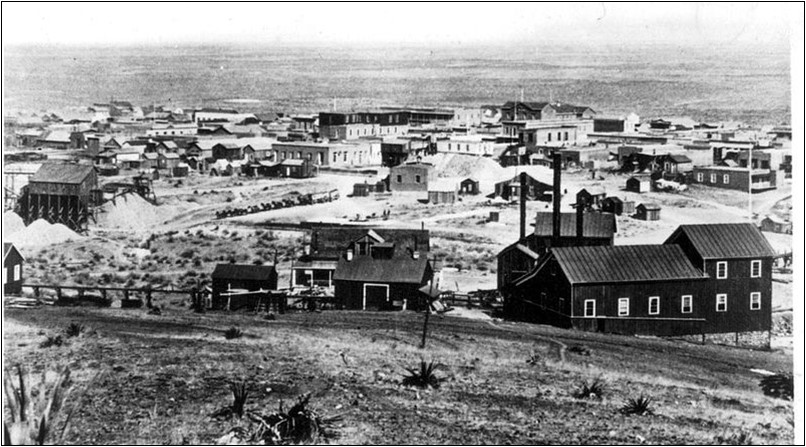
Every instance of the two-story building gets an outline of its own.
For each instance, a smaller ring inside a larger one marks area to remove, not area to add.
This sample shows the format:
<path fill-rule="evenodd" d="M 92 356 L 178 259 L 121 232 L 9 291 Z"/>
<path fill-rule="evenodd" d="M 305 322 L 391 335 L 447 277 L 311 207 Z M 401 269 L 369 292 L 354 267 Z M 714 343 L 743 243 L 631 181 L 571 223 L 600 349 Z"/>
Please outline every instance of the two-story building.
<path fill-rule="evenodd" d="M 409 132 L 409 112 L 395 110 L 391 111 L 379 110 L 377 111 L 351 112 L 340 113 L 336 112 L 320 112 L 319 117 L 319 134 L 321 138 L 332 140 L 354 140 L 363 137 L 379 137 L 397 135 L 403 135 Z"/>

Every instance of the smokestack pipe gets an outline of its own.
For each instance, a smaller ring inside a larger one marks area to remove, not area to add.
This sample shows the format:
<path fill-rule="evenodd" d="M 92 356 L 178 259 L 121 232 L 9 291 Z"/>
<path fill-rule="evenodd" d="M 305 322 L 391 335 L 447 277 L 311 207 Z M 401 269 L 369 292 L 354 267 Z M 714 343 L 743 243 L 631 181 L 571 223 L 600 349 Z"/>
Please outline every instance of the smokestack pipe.
<path fill-rule="evenodd" d="M 584 199 L 579 195 L 577 195 L 576 206 L 576 236 L 580 244 L 583 238 L 584 216 L 584 207 L 585 209 Z"/>
<path fill-rule="evenodd" d="M 524 172 L 520 172 L 520 204 L 519 202 L 520 209 L 520 236 L 519 241 L 523 241 L 526 236 L 526 211 L 527 189 L 527 174 Z"/>
<path fill-rule="evenodd" d="M 560 211 L 561 207 L 561 154 L 555 152 L 552 154 L 553 166 L 553 203 L 552 226 L 552 239 L 557 246 L 561 236 L 560 227 L 561 229 L 561 215 Z"/>

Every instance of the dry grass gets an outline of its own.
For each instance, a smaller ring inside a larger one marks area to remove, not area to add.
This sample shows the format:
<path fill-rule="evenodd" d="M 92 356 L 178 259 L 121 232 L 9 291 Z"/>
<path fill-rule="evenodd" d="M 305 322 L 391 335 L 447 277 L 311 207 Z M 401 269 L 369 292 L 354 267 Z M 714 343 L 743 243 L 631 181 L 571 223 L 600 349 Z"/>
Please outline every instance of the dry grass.
<path fill-rule="evenodd" d="M 649 443 L 714 443 L 714 427 L 734 432 L 752 425 L 754 443 L 792 443 L 791 404 L 764 396 L 753 373 L 734 365 L 740 364 L 772 370 L 791 368 L 791 353 L 751 351 L 636 338 L 588 334 L 517 323 L 473 321 L 447 317 L 433 320 L 427 351 L 418 348 L 422 316 L 412 313 L 335 312 L 284 314 L 271 322 L 251 315 L 220 313 L 195 314 L 185 309 L 168 308 L 161 317 L 147 315 L 141 310 L 75 308 L 59 309 L 46 307 L 33 311 L 7 310 L 6 361 L 22 361 L 38 370 L 69 353 L 75 369 L 89 375 L 109 364 L 115 373 L 98 382 L 88 396 L 89 405 L 75 415 L 68 443 L 212 443 L 232 428 L 226 420 L 210 420 L 208 416 L 233 396 L 226 386 L 236 377 L 249 382 L 249 408 L 276 408 L 278 400 L 289 401 L 309 392 L 321 416 L 344 416 L 333 428 L 339 433 L 338 443 L 515 443 L 519 444 L 562 443 L 634 443 L 638 434 Z M 416 365 L 424 355 L 441 361 L 439 390 L 400 387 L 400 365 Z M 37 350 L 38 331 L 62 329 L 71 321 L 82 321 L 103 336 L 75 338 L 66 349 Z M 651 395 L 658 416 L 642 419 L 640 427 L 618 412 L 626 396 Z M 570 395 L 580 382 L 598 378 L 610 384 L 603 399 L 579 400 Z M 570 356 L 562 363 L 550 338 L 590 347 L 591 356 Z M 235 325 L 251 335 L 232 343 L 220 336 L 223 331 Z M 523 360 L 533 351 L 543 360 L 532 366 Z"/>

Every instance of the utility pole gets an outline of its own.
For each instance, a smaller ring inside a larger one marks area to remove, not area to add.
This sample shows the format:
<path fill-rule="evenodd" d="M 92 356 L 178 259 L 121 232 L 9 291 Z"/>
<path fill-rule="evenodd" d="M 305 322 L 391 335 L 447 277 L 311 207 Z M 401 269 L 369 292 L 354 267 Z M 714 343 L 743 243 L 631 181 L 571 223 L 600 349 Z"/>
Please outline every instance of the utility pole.
<path fill-rule="evenodd" d="M 753 144 L 750 145 L 748 156 L 748 218 L 751 222 L 753 221 L 752 200 L 752 186 L 753 180 L 752 173 L 753 175 L 752 160 L 752 156 Z"/>

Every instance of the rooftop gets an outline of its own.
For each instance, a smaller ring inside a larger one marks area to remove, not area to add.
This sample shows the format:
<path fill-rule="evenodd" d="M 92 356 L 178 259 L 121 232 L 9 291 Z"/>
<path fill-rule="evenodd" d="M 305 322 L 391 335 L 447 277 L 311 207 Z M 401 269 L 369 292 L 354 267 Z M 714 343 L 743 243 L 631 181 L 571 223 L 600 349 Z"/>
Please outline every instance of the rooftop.
<path fill-rule="evenodd" d="M 82 184 L 88 176 L 94 171 L 94 167 L 91 165 L 68 163 L 44 163 L 29 180 L 30 183 L 52 183 L 75 184 Z"/>
<path fill-rule="evenodd" d="M 765 237 L 755 225 L 750 223 L 736 223 L 732 224 L 712 224 L 682 225 L 667 239 L 666 244 L 674 243 L 679 237 L 684 236 L 691 242 L 699 254 L 705 259 L 715 259 L 765 257 L 775 256 L 775 252 Z"/>
<path fill-rule="evenodd" d="M 217 264 L 212 274 L 212 278 L 225 279 L 260 280 L 269 280 L 276 269 L 274 266 L 253 265 L 243 264 Z"/>
<path fill-rule="evenodd" d="M 615 215 L 610 213 L 583 213 L 583 237 L 592 238 L 611 238 L 617 231 L 617 227 Z M 539 237 L 549 237 L 553 235 L 552 226 L 552 212 L 538 212 L 536 215 L 534 234 Z M 560 231 L 561 237 L 576 237 L 576 213 L 560 213 L 561 220 Z"/>

